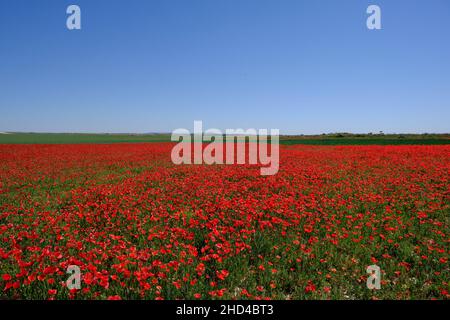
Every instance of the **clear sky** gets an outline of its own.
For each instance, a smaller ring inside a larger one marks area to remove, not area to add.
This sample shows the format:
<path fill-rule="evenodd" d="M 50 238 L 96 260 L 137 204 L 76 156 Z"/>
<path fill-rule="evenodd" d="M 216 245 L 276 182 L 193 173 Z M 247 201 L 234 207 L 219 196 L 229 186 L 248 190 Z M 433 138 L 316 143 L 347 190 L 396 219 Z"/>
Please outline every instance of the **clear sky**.
<path fill-rule="evenodd" d="M 42 0 L 38 1 L 0 0 L 0 131 L 75 132 L 169 132 L 179 127 L 193 130 L 193 120 L 203 120 L 205 128 L 279 128 L 282 133 L 365 132 L 450 132 L 450 1 L 446 0 L 190 0 Z M 66 27 L 66 7 L 74 3 L 81 7 L 82 30 L 69 31 Z M 378 4 L 382 11 L 382 30 L 368 30 L 366 26 L 368 4 Z"/>

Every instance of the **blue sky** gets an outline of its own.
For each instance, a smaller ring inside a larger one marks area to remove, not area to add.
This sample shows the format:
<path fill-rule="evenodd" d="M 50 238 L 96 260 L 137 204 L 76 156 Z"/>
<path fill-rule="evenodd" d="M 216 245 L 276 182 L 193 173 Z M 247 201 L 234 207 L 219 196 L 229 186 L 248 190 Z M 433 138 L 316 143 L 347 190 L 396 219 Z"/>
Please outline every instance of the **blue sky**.
<path fill-rule="evenodd" d="M 335 132 L 450 132 L 450 0 L 348 0 L 342 1 L 292 0 L 94 0 L 44 0 L 38 1 L 0 0 L 0 131 L 73 132 L 169 132 L 179 127 L 192 129 L 194 120 L 203 120 L 205 128 L 278 128 L 284 134 Z M 378 4 L 382 11 L 382 30 L 369 31 L 366 27 L 366 9 L 369 4 Z M 66 7 L 74 3 L 81 7 L 82 30 L 69 31 L 66 27 Z"/>

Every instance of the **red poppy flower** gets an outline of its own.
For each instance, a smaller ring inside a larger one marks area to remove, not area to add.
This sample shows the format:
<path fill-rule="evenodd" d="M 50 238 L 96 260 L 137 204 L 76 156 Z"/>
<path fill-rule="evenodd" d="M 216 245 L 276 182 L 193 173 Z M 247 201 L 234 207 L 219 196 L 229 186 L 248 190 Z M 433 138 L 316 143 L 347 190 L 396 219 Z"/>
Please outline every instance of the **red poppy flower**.
<path fill-rule="evenodd" d="M 2 277 L 3 280 L 6 281 L 10 281 L 12 279 L 11 275 L 7 274 L 3 274 Z"/>

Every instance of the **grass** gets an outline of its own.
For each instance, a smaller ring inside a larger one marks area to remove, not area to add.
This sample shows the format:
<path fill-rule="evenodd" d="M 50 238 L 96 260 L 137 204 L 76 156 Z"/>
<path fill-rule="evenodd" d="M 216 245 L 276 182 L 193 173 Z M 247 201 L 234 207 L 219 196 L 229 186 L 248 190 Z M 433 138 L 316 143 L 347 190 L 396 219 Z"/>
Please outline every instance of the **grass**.
<path fill-rule="evenodd" d="M 450 139 L 435 138 L 427 139 L 422 139 L 408 138 L 404 139 L 384 138 L 320 138 L 316 139 L 288 139 L 279 141 L 281 144 L 292 145 L 300 144 L 311 145 L 437 145 L 450 144 Z"/>
<path fill-rule="evenodd" d="M 387 135 L 381 134 L 339 134 L 310 135 L 280 136 L 280 143 L 287 145 L 305 144 L 306 145 L 439 145 L 450 144 L 450 134 L 408 134 L 404 135 L 398 134 L 391 134 Z M 170 142 L 170 134 L 93 134 L 71 133 L 12 133 L 8 134 L 0 134 L 0 144 L 87 144 L 132 143 L 155 142 Z"/>
<path fill-rule="evenodd" d="M 165 142 L 170 141 L 170 134 L 92 134 L 70 133 L 11 133 L 9 134 L 0 134 L 0 144 L 77 144 L 102 143 L 106 144 L 111 143 L 127 143 L 150 142 Z"/>

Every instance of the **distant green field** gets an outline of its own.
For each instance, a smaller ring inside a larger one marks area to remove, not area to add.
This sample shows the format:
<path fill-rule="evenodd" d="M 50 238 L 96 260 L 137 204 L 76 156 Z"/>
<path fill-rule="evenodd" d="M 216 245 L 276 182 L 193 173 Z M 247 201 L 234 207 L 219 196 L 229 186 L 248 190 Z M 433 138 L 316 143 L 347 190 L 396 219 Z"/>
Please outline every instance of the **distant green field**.
<path fill-rule="evenodd" d="M 165 142 L 170 141 L 170 135 L 166 134 L 143 134 L 139 135 L 127 134 L 85 134 L 73 133 L 75 134 L 67 133 L 13 133 L 9 134 L 0 134 L 0 144 L 78 144 L 101 143 L 107 144 L 110 143 L 126 143 L 149 142 Z"/>
<path fill-rule="evenodd" d="M 398 139 L 390 138 L 323 138 L 309 139 L 305 138 L 303 139 L 289 139 L 280 141 L 281 144 L 292 145 L 296 144 L 315 145 L 433 145 L 450 144 L 450 139 L 434 138 L 427 139 L 411 138 Z"/>
<path fill-rule="evenodd" d="M 58 133 L 11 133 L 9 134 L 0 134 L 0 144 L 77 144 L 102 143 L 106 144 L 111 143 L 132 143 L 155 142 L 170 142 L 170 134 L 100 134 Z M 321 135 L 319 136 L 280 136 L 280 143 L 287 145 L 301 144 L 310 145 L 429 145 L 450 144 L 450 135 L 348 135 L 344 136 L 328 135 Z"/>

